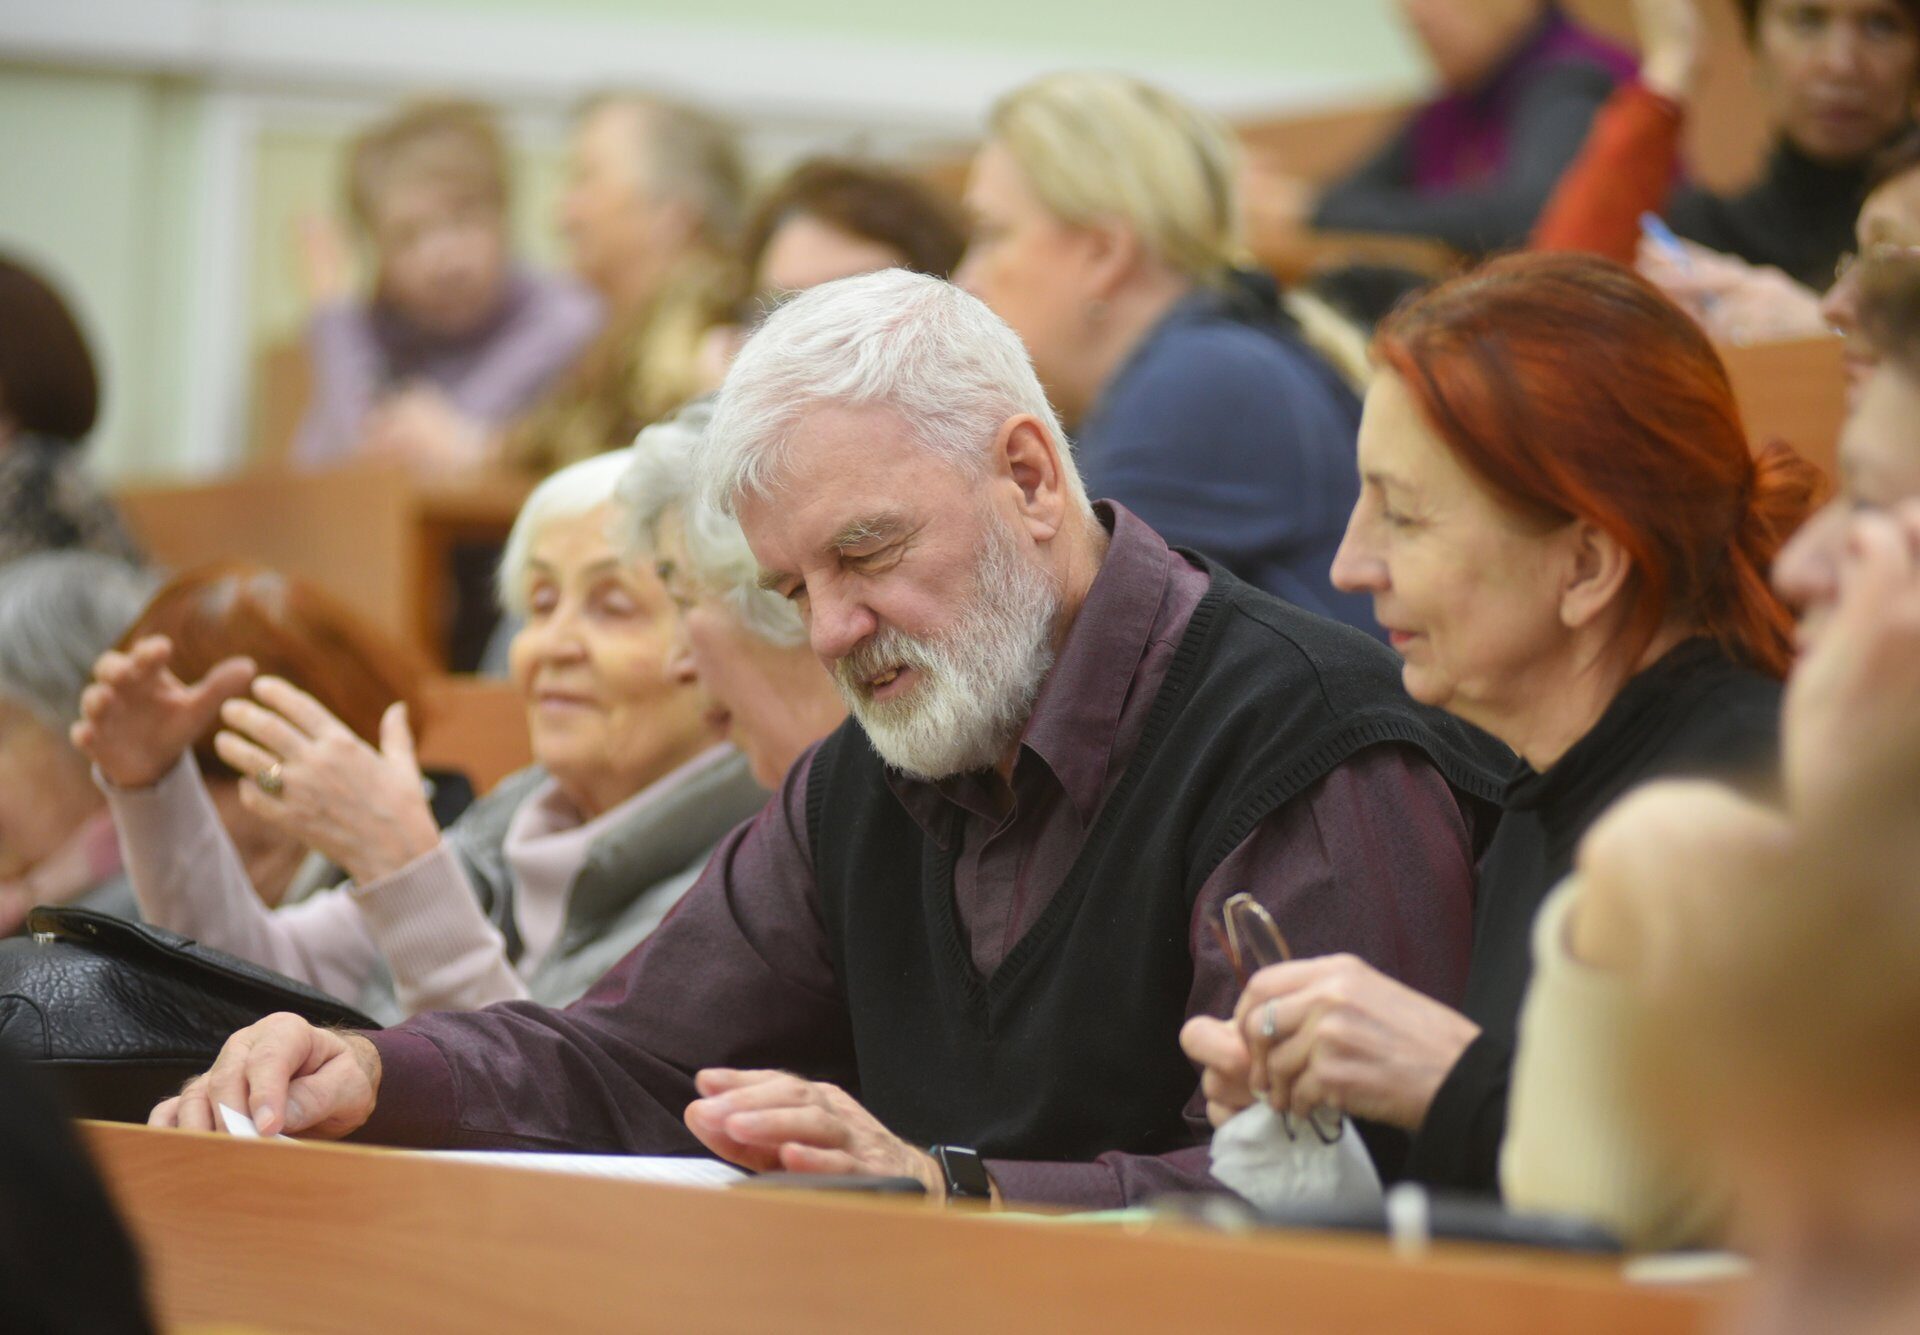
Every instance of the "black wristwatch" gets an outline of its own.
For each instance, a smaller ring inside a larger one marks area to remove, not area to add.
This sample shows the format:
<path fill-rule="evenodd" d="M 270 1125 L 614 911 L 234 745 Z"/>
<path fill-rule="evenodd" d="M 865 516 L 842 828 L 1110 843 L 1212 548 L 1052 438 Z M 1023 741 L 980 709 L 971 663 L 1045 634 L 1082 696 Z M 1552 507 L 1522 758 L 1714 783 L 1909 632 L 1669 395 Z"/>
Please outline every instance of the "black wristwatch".
<path fill-rule="evenodd" d="M 984 1161 L 974 1149 L 945 1145 L 933 1145 L 929 1152 L 939 1166 L 945 1180 L 947 1199 L 989 1203 L 993 1197 L 993 1181 Z"/>

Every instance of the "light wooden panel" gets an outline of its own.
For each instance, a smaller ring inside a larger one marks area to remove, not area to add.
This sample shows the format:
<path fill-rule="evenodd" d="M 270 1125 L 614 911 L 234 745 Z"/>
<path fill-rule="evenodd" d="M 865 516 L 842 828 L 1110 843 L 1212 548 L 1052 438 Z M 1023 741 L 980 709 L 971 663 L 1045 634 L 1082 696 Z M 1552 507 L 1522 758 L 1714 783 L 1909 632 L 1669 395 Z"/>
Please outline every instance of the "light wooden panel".
<path fill-rule="evenodd" d="M 1720 348 L 1749 437 L 1757 448 L 1777 439 L 1786 442 L 1832 477 L 1840 434 L 1846 413 L 1842 339 L 1823 338 L 1814 340 Z"/>
<path fill-rule="evenodd" d="M 257 474 L 185 486 L 144 486 L 125 489 L 115 497 L 136 536 L 155 560 L 177 571 L 225 557 L 253 560 L 319 585 L 398 638 L 418 643 L 415 579 L 419 560 L 414 501 L 403 475 L 390 471 L 344 470 L 306 476 Z"/>
<path fill-rule="evenodd" d="M 176 570 L 223 558 L 247 558 L 318 584 L 397 637 L 415 645 L 434 662 L 443 664 L 452 597 L 449 561 L 457 543 L 503 542 L 533 482 L 528 478 L 490 473 L 437 480 L 414 478 L 401 469 L 355 466 L 315 473 L 264 471 L 199 484 L 129 487 L 116 497 L 136 535 L 157 561 Z"/>
<path fill-rule="evenodd" d="M 452 676 L 432 679 L 422 692 L 423 729 L 418 741 L 418 756 L 425 769 L 451 770 L 466 775 L 479 795 L 483 795 L 507 775 L 532 763 L 526 709 L 520 694 L 506 683 L 478 677 Z"/>
<path fill-rule="evenodd" d="M 279 1332 L 752 1332 L 1043 1332 L 1194 1331 L 1300 1335 L 1534 1335 L 1689 1334 L 1706 1329 L 1712 1297 L 1629 1289 L 1606 1264 L 1474 1249 L 1444 1250 L 1423 1263 L 1399 1263 L 1377 1241 L 1304 1236 L 1233 1239 L 1175 1228 L 1144 1234 L 1119 1229 L 963 1218 L 919 1204 L 661 1187 L 429 1161 L 364 1149 L 289 1145 L 92 1123 L 85 1135 L 146 1254 L 162 1319 L 172 1323 L 241 1323 Z"/>

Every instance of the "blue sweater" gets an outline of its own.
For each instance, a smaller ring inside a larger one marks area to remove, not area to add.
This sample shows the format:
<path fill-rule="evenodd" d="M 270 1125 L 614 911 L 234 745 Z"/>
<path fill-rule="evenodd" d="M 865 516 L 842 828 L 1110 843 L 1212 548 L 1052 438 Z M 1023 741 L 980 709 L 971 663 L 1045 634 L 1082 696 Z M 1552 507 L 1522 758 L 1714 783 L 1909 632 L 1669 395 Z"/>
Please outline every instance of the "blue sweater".
<path fill-rule="evenodd" d="M 1231 292 L 1199 291 L 1177 304 L 1143 340 L 1109 382 L 1077 432 L 1077 459 L 1090 497 L 1118 500 L 1175 545 L 1199 550 L 1253 585 L 1302 607 L 1379 635 L 1368 597 L 1338 593 L 1330 583 L 1330 566 L 1358 494 L 1355 449 L 1360 404 L 1333 369 L 1303 344 L 1262 279 L 1249 274 Z"/>

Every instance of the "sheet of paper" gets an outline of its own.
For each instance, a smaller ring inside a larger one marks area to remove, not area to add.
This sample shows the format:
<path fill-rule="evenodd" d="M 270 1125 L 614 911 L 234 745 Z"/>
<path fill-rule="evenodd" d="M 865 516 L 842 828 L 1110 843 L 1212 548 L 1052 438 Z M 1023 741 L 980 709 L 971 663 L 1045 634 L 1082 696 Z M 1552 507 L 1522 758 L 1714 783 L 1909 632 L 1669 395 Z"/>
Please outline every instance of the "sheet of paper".
<path fill-rule="evenodd" d="M 441 1161 L 456 1161 L 622 1180 L 706 1187 L 724 1187 L 747 1178 L 745 1173 L 723 1162 L 703 1158 L 493 1151 L 415 1151 L 417 1155 Z"/>
<path fill-rule="evenodd" d="M 238 1111 L 225 1104 L 217 1104 L 217 1109 L 227 1134 L 238 1138 L 249 1139 L 263 1139 L 254 1121 L 249 1115 Z M 291 1137 L 281 1134 L 271 1139 L 291 1141 Z"/>

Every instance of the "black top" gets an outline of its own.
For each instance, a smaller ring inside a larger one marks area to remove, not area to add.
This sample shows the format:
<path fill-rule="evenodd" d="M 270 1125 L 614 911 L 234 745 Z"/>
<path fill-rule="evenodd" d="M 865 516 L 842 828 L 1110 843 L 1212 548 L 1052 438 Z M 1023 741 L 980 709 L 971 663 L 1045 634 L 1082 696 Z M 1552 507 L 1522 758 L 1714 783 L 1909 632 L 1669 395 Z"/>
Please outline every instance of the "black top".
<path fill-rule="evenodd" d="M 1855 219 L 1866 194 L 1869 160 L 1838 166 L 1817 163 L 1783 138 L 1775 145 L 1762 180 L 1741 194 L 1721 197 L 1693 186 L 1677 191 L 1666 214 L 1670 226 L 1680 236 L 1755 264 L 1777 267 L 1802 284 L 1822 293 L 1832 284 L 1838 259 L 1853 247 Z"/>
<path fill-rule="evenodd" d="M 976 971 L 955 919 L 953 877 L 960 839 L 928 837 L 887 783 L 885 765 L 852 720 L 821 745 L 808 776 L 808 824 L 829 947 L 851 1019 L 860 1100 L 878 1119 L 911 1141 L 967 1144 L 1001 1159 L 1090 1160 L 1103 1152 L 1164 1153 L 1194 1143 L 1184 1113 L 1196 1075 L 1177 1043 L 1193 981 L 1189 934 L 1194 899 L 1209 875 L 1259 822 L 1364 748 L 1396 744 L 1419 749 L 1454 788 L 1472 827 L 1483 826 L 1511 770 L 1511 754 L 1489 737 L 1405 698 L 1395 657 L 1371 638 L 1271 598 L 1213 565 L 1211 586 L 1193 612 L 1127 769 L 1103 804 L 1065 881 L 1027 933 L 988 977 Z"/>
<path fill-rule="evenodd" d="M 1482 861 L 1464 1013 L 1483 1029 L 1447 1077 L 1414 1141 L 1405 1171 L 1410 1178 L 1457 1189 L 1495 1192 L 1519 1012 L 1532 970 L 1530 943 L 1533 920 L 1546 895 L 1569 873 L 1579 841 L 1596 819 L 1627 790 L 1651 779 L 1676 776 L 1751 778 L 1768 775 L 1777 761 L 1781 684 L 1731 660 L 1712 641 L 1687 640 L 1627 684 L 1592 729 L 1544 774 L 1524 769 L 1507 794 L 1505 814 Z"/>

